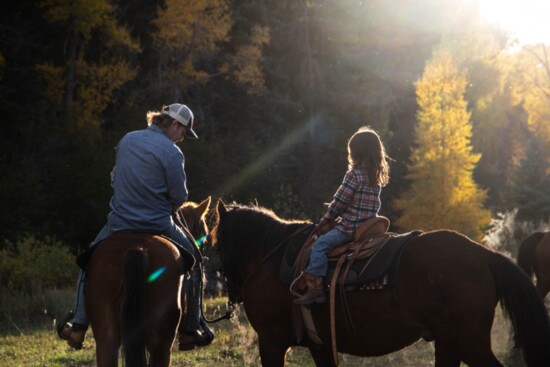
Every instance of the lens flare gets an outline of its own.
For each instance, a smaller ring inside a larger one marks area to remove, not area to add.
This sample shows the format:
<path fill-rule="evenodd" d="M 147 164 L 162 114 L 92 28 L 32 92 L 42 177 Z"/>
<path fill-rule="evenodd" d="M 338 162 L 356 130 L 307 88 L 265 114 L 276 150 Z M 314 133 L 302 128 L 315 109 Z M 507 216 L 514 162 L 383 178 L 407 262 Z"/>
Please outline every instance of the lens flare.
<path fill-rule="evenodd" d="M 205 243 L 207 239 L 207 235 L 204 235 L 199 238 L 195 240 L 195 242 L 198 247 L 200 247 Z"/>
<path fill-rule="evenodd" d="M 165 266 L 158 269 L 152 273 L 148 276 L 147 281 L 150 283 L 154 282 L 155 280 L 159 278 L 166 269 L 166 266 Z"/>

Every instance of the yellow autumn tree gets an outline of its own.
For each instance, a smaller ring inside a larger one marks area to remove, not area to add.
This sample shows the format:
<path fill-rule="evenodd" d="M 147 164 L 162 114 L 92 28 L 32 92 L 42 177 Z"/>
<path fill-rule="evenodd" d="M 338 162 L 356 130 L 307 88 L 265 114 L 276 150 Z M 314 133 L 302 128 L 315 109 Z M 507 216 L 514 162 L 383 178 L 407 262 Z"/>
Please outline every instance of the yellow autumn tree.
<path fill-rule="evenodd" d="M 262 55 L 262 47 L 270 42 L 269 28 L 255 25 L 252 30 L 249 40 L 246 44 L 239 47 L 235 55 L 230 55 L 227 61 L 223 66 L 221 70 L 226 73 L 228 78 L 233 80 L 238 84 L 245 86 L 248 94 L 261 94 L 265 89 L 265 82 L 261 65 Z"/>
<path fill-rule="evenodd" d="M 541 44 L 524 46 L 521 50 L 509 56 L 509 67 L 507 77 L 507 86 L 513 98 L 514 103 L 523 107 L 527 114 L 527 122 L 529 130 L 533 132 L 536 136 L 546 143 L 546 147 L 550 147 L 550 46 Z M 550 148 L 547 148 L 545 153 L 550 155 Z"/>
<path fill-rule="evenodd" d="M 44 10 L 44 17 L 51 23 L 64 26 L 67 31 L 65 45 L 65 59 L 63 63 L 46 63 L 35 66 L 46 82 L 47 88 L 45 94 L 51 110 L 58 109 L 68 128 L 86 129 L 93 136 L 97 135 L 102 122 L 101 115 L 113 100 L 113 93 L 124 84 L 135 77 L 136 69 L 128 60 L 134 54 L 140 52 L 140 45 L 132 39 L 126 28 L 118 23 L 115 16 L 115 6 L 108 0 L 43 0 L 37 5 Z"/>
<path fill-rule="evenodd" d="M 467 110 L 467 104 L 464 98 L 466 83 L 465 75 L 458 70 L 449 51 L 441 48 L 428 62 L 423 74 L 416 84 L 416 91 L 419 110 L 417 114 L 418 123 L 415 129 L 415 146 L 412 150 L 408 176 L 411 183 L 410 189 L 396 200 L 396 206 L 402 213 L 396 224 L 402 231 L 415 229 L 430 230 L 446 228 L 455 230 L 465 234 L 476 240 L 482 240 L 482 229 L 489 224 L 491 217 L 490 212 L 482 207 L 487 195 L 485 190 L 479 189 L 473 179 L 473 171 L 481 155 L 472 153 L 470 114 Z"/>

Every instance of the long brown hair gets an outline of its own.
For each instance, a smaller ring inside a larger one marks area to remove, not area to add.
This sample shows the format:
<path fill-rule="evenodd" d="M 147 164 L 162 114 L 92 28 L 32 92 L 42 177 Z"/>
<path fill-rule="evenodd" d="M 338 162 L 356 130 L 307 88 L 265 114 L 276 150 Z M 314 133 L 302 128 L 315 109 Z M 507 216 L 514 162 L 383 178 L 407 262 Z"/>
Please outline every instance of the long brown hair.
<path fill-rule="evenodd" d="M 361 169 L 365 171 L 369 179 L 370 185 L 378 185 L 382 187 L 386 186 L 389 182 L 389 166 L 384 146 L 379 136 L 375 131 L 368 127 L 360 127 L 352 136 L 348 142 L 348 169 Z"/>

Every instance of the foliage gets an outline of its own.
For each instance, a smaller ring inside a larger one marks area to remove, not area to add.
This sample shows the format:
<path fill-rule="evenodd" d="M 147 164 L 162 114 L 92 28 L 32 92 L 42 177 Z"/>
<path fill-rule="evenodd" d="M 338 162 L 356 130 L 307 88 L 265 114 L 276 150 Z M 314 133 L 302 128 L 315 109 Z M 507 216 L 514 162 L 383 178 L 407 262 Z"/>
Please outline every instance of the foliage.
<path fill-rule="evenodd" d="M 15 243 L 9 243 L 4 249 L 0 250 L 0 286 L 2 293 L 7 292 L 11 294 L 22 292 L 38 297 L 47 289 L 64 288 L 75 281 L 77 268 L 74 262 L 74 256 L 69 251 L 67 247 L 54 238 L 47 237 L 41 240 L 31 235 Z"/>
<path fill-rule="evenodd" d="M 403 212 L 396 224 L 404 230 L 420 229 L 429 230 L 444 228 L 454 229 L 478 240 L 482 238 L 482 229 L 489 224 L 490 213 L 482 207 L 487 193 L 477 187 L 472 176 L 473 169 L 480 158 L 479 154 L 473 154 L 470 143 L 471 133 L 470 114 L 467 110 L 464 95 L 466 80 L 454 64 L 451 54 L 448 50 L 442 49 L 434 54 L 433 59 L 428 62 L 422 77 L 417 83 L 417 94 L 419 107 L 416 134 L 416 146 L 412 152 L 408 177 L 412 182 L 410 190 L 397 200 L 396 206 Z"/>
<path fill-rule="evenodd" d="M 50 100 L 59 102 L 62 95 L 62 103 L 57 105 L 68 127 L 75 127 L 89 133 L 91 138 L 98 135 L 98 130 L 102 123 L 101 115 L 112 101 L 113 91 L 136 76 L 136 70 L 128 60 L 129 55 L 141 51 L 138 43 L 133 40 L 126 29 L 117 23 L 115 16 L 115 8 L 109 0 L 80 0 L 76 1 L 58 0 L 44 0 L 38 5 L 46 10 L 44 15 L 49 22 L 66 27 L 68 55 L 66 63 L 56 65 L 49 62 L 37 64 L 37 71 L 42 72 L 45 80 L 57 79 L 56 83 L 48 86 Z M 60 88 L 60 79 L 64 89 Z M 51 89 L 57 86 L 57 90 Z"/>
<path fill-rule="evenodd" d="M 287 219 L 303 219 L 307 218 L 304 208 L 299 199 L 294 192 L 291 187 L 287 184 L 281 184 L 278 191 L 275 195 L 273 207 L 272 209 L 279 217 Z"/>
<path fill-rule="evenodd" d="M 545 149 L 543 141 L 537 137 L 533 137 L 526 149 L 525 157 L 520 162 L 510 182 L 506 192 L 508 200 L 508 208 L 517 208 L 517 219 L 524 221 L 548 221 L 550 218 L 550 161 L 548 157 L 549 150 Z"/>
<path fill-rule="evenodd" d="M 230 16 L 228 1 L 224 0 L 209 1 L 201 0 L 186 1 L 172 0 L 167 0 L 165 7 L 159 8 L 156 18 L 153 23 L 158 29 L 154 36 L 155 46 L 159 53 L 159 68 L 160 72 L 156 81 L 159 85 L 158 88 L 177 100 L 181 99 L 191 84 L 196 82 L 204 84 L 209 80 L 209 71 L 202 67 L 209 64 L 200 61 L 211 58 L 219 53 L 221 44 L 228 41 L 228 35 L 233 22 Z"/>
<path fill-rule="evenodd" d="M 511 202 L 512 193 L 503 189 L 516 172 L 532 134 L 544 130 L 544 109 L 547 105 L 533 80 L 544 86 L 544 49 L 538 46 L 515 53 L 507 49 L 507 36 L 484 20 L 473 2 L 466 0 L 440 2 L 432 0 L 394 2 L 385 0 L 361 1 L 167 0 L 140 1 L 132 0 L 23 0 L 0 3 L 1 53 L 0 108 L 3 122 L 0 126 L 0 239 L 14 242 L 28 234 L 57 236 L 73 251 L 86 245 L 105 221 L 111 189 L 109 179 L 116 143 L 127 131 L 144 128 L 146 112 L 175 101 L 188 104 L 194 110 L 199 140 L 183 142 L 191 197 L 221 196 L 243 202 L 257 199 L 263 205 L 316 219 L 340 182 L 346 166 L 346 140 L 359 126 L 369 125 L 380 133 L 392 158 L 391 183 L 383 190 L 383 212 L 396 223 L 401 213 L 394 204 L 413 182 L 406 177 L 418 109 L 414 82 L 421 75 L 434 47 L 443 42 L 457 54 L 458 68 L 468 74 L 464 92 L 474 130 L 470 138 L 475 151 L 483 153 L 473 172 L 477 183 L 489 189 L 485 203 L 504 211 Z M 432 195 L 427 191 L 428 198 L 417 197 L 419 207 Z"/>
<path fill-rule="evenodd" d="M 522 106 L 528 114 L 527 124 L 529 129 L 546 142 L 550 142 L 550 61 L 548 58 L 549 46 L 540 44 L 535 46 L 528 45 L 524 47 L 517 53 L 511 57 L 508 79 L 508 83 L 513 86 L 512 93 L 515 103 Z"/>
<path fill-rule="evenodd" d="M 265 83 L 261 64 L 262 54 L 262 46 L 268 44 L 270 39 L 269 34 L 269 28 L 257 25 L 253 27 L 249 43 L 239 47 L 235 55 L 230 56 L 227 63 L 223 66 L 221 70 L 225 70 L 229 74 L 230 78 L 235 80 L 237 84 L 248 86 L 246 87 L 247 93 L 252 94 L 260 94 L 265 92 Z"/>

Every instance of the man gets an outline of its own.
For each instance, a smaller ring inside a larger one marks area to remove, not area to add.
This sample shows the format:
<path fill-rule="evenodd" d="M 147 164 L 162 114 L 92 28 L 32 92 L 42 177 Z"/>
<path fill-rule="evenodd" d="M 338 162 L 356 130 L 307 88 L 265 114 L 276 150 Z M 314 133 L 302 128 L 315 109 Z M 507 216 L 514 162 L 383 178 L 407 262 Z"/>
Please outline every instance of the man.
<path fill-rule="evenodd" d="M 180 246 L 180 250 L 196 255 L 198 250 L 182 230 L 174 222 L 171 215 L 188 199 L 184 166 L 185 162 L 184 155 L 176 144 L 186 137 L 193 139 L 199 138 L 193 129 L 194 119 L 193 112 L 185 105 L 176 103 L 168 106 L 164 106 L 161 111 L 147 113 L 148 126 L 145 130 L 134 131 L 127 134 L 118 142 L 115 166 L 111 174 L 111 181 L 114 192 L 110 202 L 110 210 L 107 223 L 92 242 L 91 247 L 96 245 L 113 233 L 124 230 L 139 230 L 160 233 L 170 238 Z M 190 273 L 190 287 L 186 287 L 188 312 L 181 325 L 179 334 L 180 350 L 186 350 L 209 344 L 211 339 L 199 330 L 200 319 L 201 273 L 200 266 L 195 266 Z M 84 289 L 85 273 L 81 270 L 77 285 L 77 297 L 73 322 L 67 322 L 58 329 L 59 336 L 75 349 L 81 349 L 89 323 L 84 310 Z"/>

